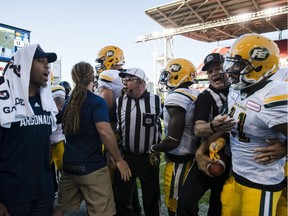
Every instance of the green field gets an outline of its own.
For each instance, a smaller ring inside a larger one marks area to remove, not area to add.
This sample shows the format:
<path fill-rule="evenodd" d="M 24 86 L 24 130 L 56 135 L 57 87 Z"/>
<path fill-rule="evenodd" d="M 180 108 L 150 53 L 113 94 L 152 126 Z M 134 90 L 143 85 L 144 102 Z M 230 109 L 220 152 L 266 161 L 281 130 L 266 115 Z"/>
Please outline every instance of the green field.
<path fill-rule="evenodd" d="M 0 27 L 0 47 L 4 47 L 8 49 L 13 49 L 14 45 L 14 31 L 10 30 Z"/>

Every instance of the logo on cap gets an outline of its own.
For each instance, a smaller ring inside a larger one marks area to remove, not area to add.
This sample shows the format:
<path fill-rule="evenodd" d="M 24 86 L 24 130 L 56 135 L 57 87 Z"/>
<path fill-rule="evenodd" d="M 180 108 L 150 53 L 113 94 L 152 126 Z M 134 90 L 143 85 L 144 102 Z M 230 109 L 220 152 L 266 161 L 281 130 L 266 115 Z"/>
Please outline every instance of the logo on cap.
<path fill-rule="evenodd" d="M 213 55 L 209 55 L 208 57 L 207 55 L 206 62 L 209 62 L 213 60 Z"/>

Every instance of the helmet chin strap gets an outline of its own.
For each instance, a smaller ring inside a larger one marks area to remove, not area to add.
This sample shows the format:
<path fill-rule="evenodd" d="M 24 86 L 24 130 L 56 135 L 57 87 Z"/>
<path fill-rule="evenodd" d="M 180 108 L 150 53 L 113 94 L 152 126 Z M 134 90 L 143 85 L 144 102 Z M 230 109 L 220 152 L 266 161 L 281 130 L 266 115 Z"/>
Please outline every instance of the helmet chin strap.
<path fill-rule="evenodd" d="M 239 82 L 232 84 L 231 83 L 231 88 L 235 89 L 236 90 L 241 90 L 247 87 L 247 83 L 246 82 L 242 80 L 242 76 L 243 76 L 245 75 L 240 75 L 239 80 Z"/>
<path fill-rule="evenodd" d="M 229 77 L 228 81 L 230 78 L 231 87 L 236 90 L 241 90 L 251 86 L 251 85 L 255 84 L 255 83 L 247 81 L 245 76 L 246 75 L 252 72 L 253 70 L 257 72 L 261 71 L 262 67 L 262 65 L 261 65 L 256 68 L 255 68 L 251 65 L 252 66 L 252 70 L 248 71 L 250 72 L 245 72 L 244 73 L 245 69 L 246 71 L 249 65 L 245 65 L 247 66 L 241 71 L 238 79 L 240 80 L 236 83 L 232 83 L 234 82 L 233 81 L 235 82 L 235 78 L 234 81 L 233 78 Z"/>

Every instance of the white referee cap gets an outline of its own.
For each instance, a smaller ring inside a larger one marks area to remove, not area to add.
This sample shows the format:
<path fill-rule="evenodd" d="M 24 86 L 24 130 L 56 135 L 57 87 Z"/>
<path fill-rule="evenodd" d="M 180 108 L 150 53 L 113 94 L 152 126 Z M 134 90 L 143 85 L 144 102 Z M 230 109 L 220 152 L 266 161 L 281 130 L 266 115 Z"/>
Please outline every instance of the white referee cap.
<path fill-rule="evenodd" d="M 145 73 L 142 69 L 134 67 L 129 69 L 128 70 L 127 68 L 125 72 L 120 72 L 119 75 L 121 78 L 125 78 L 128 74 L 129 75 L 135 76 L 145 81 L 146 83 L 148 80 L 148 79 Z"/>

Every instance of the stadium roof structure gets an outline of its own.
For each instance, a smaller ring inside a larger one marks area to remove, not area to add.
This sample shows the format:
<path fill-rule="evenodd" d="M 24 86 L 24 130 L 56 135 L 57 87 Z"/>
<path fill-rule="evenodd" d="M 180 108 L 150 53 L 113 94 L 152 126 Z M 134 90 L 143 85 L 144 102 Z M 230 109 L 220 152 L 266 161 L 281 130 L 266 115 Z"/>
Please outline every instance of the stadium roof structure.
<path fill-rule="evenodd" d="M 154 33 L 138 36 L 136 40 L 136 43 L 158 39 L 176 35 L 181 35 L 193 39 L 206 42 L 213 42 L 237 38 L 238 37 L 243 34 L 250 33 L 265 33 L 286 30 L 287 28 L 287 15 L 288 11 L 287 0 L 179 0 L 145 10 L 146 15 L 161 25 L 165 30 L 161 33 Z"/>

